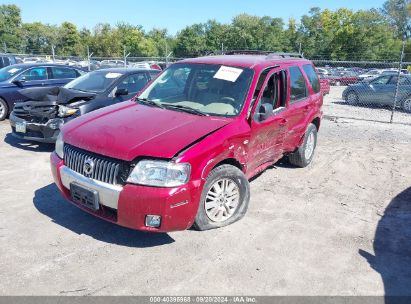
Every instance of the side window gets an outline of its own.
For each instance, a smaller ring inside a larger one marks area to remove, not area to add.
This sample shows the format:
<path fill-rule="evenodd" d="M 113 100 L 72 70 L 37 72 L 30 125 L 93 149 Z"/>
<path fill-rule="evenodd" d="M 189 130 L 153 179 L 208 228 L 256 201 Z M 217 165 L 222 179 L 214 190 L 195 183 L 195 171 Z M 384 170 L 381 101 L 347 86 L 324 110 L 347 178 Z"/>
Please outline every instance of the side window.
<path fill-rule="evenodd" d="M 303 64 L 303 69 L 308 78 L 312 88 L 314 89 L 312 90 L 316 93 L 320 92 L 320 83 L 317 75 L 312 65 L 308 64 L 304 65 Z"/>
<path fill-rule="evenodd" d="M 9 66 L 11 64 L 9 58 L 7 57 L 3 57 L 4 62 L 4 66 Z"/>
<path fill-rule="evenodd" d="M 286 107 L 287 91 L 287 73 L 284 71 L 280 71 L 271 75 L 266 84 L 260 96 L 261 96 L 257 106 L 257 110 L 255 112 L 255 120 L 260 121 L 259 107 L 264 104 L 268 104 L 272 107 L 273 111 Z"/>
<path fill-rule="evenodd" d="M 76 78 L 77 76 L 77 74 L 75 70 L 70 68 L 62 67 L 51 67 L 52 77 L 52 79 L 67 79 Z"/>
<path fill-rule="evenodd" d="M 137 73 L 139 74 L 134 74 L 124 78 L 118 86 L 118 89 L 127 89 L 129 94 L 136 93 L 138 92 L 147 84 L 148 80 L 145 73 Z"/>
<path fill-rule="evenodd" d="M 289 68 L 290 74 L 290 100 L 291 102 L 295 102 L 300 100 L 306 98 L 308 94 L 307 89 L 306 83 L 302 73 L 299 67 L 295 66 Z"/>
<path fill-rule="evenodd" d="M 388 75 L 386 76 L 382 76 L 375 79 L 371 81 L 370 80 L 370 84 L 375 85 L 383 85 L 387 84 L 388 80 L 392 77 Z"/>
<path fill-rule="evenodd" d="M 411 81 L 406 77 L 401 76 L 399 81 L 399 85 L 410 85 L 411 83 Z M 390 85 L 397 85 L 398 77 L 399 76 L 392 76 L 389 82 L 387 83 Z"/>
<path fill-rule="evenodd" d="M 18 80 L 32 81 L 39 80 L 47 80 L 48 76 L 47 73 L 47 69 L 44 67 L 40 67 L 36 68 L 32 68 L 22 73 L 18 78 Z"/>

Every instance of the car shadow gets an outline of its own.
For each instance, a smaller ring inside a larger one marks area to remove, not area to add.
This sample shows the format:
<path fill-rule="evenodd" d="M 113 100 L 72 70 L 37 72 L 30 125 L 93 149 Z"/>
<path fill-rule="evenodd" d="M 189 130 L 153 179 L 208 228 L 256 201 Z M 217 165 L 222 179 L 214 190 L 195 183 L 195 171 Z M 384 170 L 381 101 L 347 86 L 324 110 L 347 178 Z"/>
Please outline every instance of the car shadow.
<path fill-rule="evenodd" d="M 274 164 L 268 167 L 261 172 L 258 173 L 254 176 L 250 178 L 249 182 L 252 182 L 260 177 L 260 176 L 269 171 L 281 167 L 279 168 L 294 169 L 298 169 L 300 168 L 296 166 L 291 164 L 289 161 L 287 156 L 284 156 Z"/>
<path fill-rule="evenodd" d="M 15 137 L 10 133 L 7 133 L 3 141 L 13 147 L 28 151 L 43 152 L 51 152 L 54 150 L 55 146 L 54 144 L 42 143 L 40 143 L 29 141 Z"/>
<path fill-rule="evenodd" d="M 165 233 L 147 233 L 122 227 L 105 221 L 87 213 L 79 209 L 72 205 L 63 198 L 55 184 L 50 184 L 35 191 L 33 203 L 37 210 L 51 219 L 51 221 L 72 231 L 77 234 L 84 234 L 101 241 L 122 246 L 141 248 L 158 246 L 173 243 L 175 240 Z"/>
<path fill-rule="evenodd" d="M 359 254 L 365 258 L 373 269 L 380 273 L 384 284 L 386 303 L 403 303 L 410 303 L 411 289 L 411 187 L 396 196 L 389 204 L 379 222 L 376 231 L 373 246 L 374 250 L 374 254 L 359 249 Z M 394 296 L 406 296 L 409 298 L 391 298 Z"/>

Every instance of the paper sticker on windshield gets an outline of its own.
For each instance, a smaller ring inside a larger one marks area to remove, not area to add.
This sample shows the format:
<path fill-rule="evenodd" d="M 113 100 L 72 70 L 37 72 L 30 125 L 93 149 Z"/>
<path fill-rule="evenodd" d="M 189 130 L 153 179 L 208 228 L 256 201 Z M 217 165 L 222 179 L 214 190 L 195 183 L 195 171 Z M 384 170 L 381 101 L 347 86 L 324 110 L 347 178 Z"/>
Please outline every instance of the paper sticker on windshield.
<path fill-rule="evenodd" d="M 118 78 L 119 77 L 123 75 L 120 73 L 119 73 L 110 72 L 106 74 L 105 77 L 105 78 L 110 79 Z"/>
<path fill-rule="evenodd" d="M 8 73 L 12 74 L 20 70 L 21 69 L 15 68 L 11 68 L 13 69 L 8 70 Z"/>
<path fill-rule="evenodd" d="M 236 81 L 243 71 L 242 69 L 224 66 L 221 66 L 220 68 L 214 76 L 214 78 L 234 82 Z"/>

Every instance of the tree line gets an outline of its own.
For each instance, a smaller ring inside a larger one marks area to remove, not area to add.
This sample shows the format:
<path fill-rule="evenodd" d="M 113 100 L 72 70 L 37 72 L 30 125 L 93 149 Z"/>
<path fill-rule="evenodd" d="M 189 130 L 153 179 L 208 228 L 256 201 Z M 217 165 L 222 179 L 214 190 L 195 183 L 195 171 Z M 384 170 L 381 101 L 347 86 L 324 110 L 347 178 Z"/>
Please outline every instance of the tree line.
<path fill-rule="evenodd" d="M 241 14 L 233 18 L 230 24 L 226 24 L 213 20 L 188 26 L 172 36 L 166 29 L 154 29 L 147 31 L 142 26 L 119 22 L 115 27 L 105 23 L 98 24 L 92 29 L 78 29 L 75 24 L 67 21 L 59 25 L 51 25 L 38 22 L 30 23 L 22 22 L 20 7 L 13 5 L 0 5 L 0 47 L 4 52 L 31 54 L 51 54 L 52 46 L 57 56 L 86 56 L 88 47 L 96 57 L 121 57 L 125 51 L 133 56 L 163 57 L 171 53 L 175 57 L 191 57 L 224 50 L 266 50 L 283 52 L 302 52 L 306 57 L 316 59 L 347 60 L 398 60 L 404 33 L 409 32 L 410 24 L 411 0 L 387 0 L 381 8 L 356 11 L 344 8 L 334 10 L 313 8 L 298 20 L 291 18 L 285 22 L 282 18 L 266 16 L 260 17 L 247 14 Z M 406 43 L 406 60 L 411 61 L 411 43 Z"/>

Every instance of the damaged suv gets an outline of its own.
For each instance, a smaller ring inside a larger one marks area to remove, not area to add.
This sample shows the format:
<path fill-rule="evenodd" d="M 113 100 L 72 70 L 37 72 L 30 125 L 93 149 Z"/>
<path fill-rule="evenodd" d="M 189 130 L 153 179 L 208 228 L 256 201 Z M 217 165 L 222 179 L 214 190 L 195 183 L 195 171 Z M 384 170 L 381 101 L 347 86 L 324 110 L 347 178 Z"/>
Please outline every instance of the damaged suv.
<path fill-rule="evenodd" d="M 323 98 L 318 77 L 311 62 L 295 54 L 275 53 L 233 52 L 229 54 L 184 60 L 170 66 L 142 91 L 136 99 L 88 114 L 73 121 L 63 127 L 51 157 L 52 172 L 56 183 L 65 198 L 80 208 L 98 217 L 129 228 L 147 231 L 164 232 L 188 229 L 192 226 L 200 230 L 212 229 L 230 224 L 242 218 L 246 212 L 250 198 L 250 189 L 248 180 L 286 155 L 295 166 L 304 167 L 312 162 L 322 113 Z"/>
<path fill-rule="evenodd" d="M 158 70 L 118 68 L 95 71 L 84 75 L 70 82 L 63 87 L 35 88 L 20 90 L 19 93 L 29 100 L 16 103 L 14 109 L 10 115 L 10 122 L 13 136 L 23 139 L 34 141 L 50 143 L 54 143 L 59 133 L 62 126 L 69 121 L 75 118 L 95 110 L 130 99 L 146 85 L 150 81 L 158 75 Z"/>

